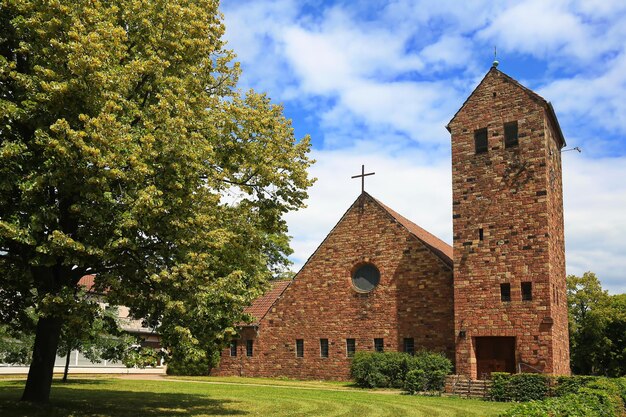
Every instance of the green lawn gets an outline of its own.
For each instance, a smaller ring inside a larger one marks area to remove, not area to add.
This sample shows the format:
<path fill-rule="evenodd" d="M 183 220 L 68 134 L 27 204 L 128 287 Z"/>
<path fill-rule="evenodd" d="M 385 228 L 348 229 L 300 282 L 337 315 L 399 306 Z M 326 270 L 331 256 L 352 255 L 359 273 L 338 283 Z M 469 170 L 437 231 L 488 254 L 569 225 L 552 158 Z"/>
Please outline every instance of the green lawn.
<path fill-rule="evenodd" d="M 50 407 L 38 407 L 18 402 L 25 381 L 0 380 L 0 416 L 126 416 L 130 417 L 157 416 L 358 416 L 496 416 L 511 405 L 453 398 L 408 396 L 391 391 L 375 392 L 353 388 L 344 383 L 312 382 L 243 378 L 201 378 L 182 382 L 171 380 L 132 380 L 109 378 L 72 379 L 68 384 L 55 381 L 52 390 Z"/>

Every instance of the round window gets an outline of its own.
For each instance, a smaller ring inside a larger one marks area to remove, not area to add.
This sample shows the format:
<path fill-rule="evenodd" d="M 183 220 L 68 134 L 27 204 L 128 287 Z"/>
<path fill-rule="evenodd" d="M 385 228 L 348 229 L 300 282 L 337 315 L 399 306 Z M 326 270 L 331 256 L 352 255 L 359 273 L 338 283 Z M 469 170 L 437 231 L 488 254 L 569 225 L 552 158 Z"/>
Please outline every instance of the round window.
<path fill-rule="evenodd" d="M 364 292 L 368 292 L 374 289 L 378 285 L 380 278 L 380 272 L 374 265 L 370 264 L 364 264 L 355 270 L 352 276 L 352 283 L 355 288 L 359 291 Z"/>

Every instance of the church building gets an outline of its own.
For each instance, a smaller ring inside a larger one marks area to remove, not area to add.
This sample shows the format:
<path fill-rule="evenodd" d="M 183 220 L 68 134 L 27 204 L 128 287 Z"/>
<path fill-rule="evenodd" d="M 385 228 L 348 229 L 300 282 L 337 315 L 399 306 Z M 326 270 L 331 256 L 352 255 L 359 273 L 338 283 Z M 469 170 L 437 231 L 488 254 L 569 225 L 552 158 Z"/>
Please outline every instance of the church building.
<path fill-rule="evenodd" d="M 423 349 L 442 352 L 454 362 L 456 373 L 475 379 L 487 378 L 492 372 L 537 372 L 562 375 L 569 374 L 569 349 L 566 293 L 561 168 L 561 150 L 566 144 L 551 104 L 498 69 L 495 63 L 448 124 L 452 143 L 453 239 L 452 247 L 363 191 L 292 280 L 274 282 L 271 289 L 247 310 L 256 320 L 241 327 L 238 339 L 222 352 L 221 363 L 212 374 L 309 379 L 348 379 L 351 358 L 356 351 L 401 351 L 411 353 Z"/>

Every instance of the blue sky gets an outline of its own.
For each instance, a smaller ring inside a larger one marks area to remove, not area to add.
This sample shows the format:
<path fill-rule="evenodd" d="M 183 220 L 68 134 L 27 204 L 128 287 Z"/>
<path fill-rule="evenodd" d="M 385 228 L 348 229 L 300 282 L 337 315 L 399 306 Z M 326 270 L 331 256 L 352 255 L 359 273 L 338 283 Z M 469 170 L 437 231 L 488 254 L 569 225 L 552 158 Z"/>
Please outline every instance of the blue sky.
<path fill-rule="evenodd" d="M 302 265 L 360 192 L 360 182 L 350 179 L 363 164 L 377 175 L 366 178 L 366 191 L 447 242 L 452 242 L 450 155 L 450 138 L 445 126 L 490 67 L 496 45 L 500 69 L 553 103 L 569 148 L 578 145 L 584 151 L 563 153 L 567 272 L 572 275 L 594 270 L 610 293 L 626 292 L 626 87 L 626 2 L 622 0 L 590 0 L 467 1 L 447 0 L 429 1 L 407 0 L 384 1 L 246 0 L 222 0 L 228 46 L 235 51 L 242 68 L 241 88 L 267 92 L 274 102 L 283 104 L 298 137 L 311 134 L 315 164 L 310 173 L 319 179 L 309 193 L 308 208 L 287 215 L 294 251 L 294 270 Z"/>

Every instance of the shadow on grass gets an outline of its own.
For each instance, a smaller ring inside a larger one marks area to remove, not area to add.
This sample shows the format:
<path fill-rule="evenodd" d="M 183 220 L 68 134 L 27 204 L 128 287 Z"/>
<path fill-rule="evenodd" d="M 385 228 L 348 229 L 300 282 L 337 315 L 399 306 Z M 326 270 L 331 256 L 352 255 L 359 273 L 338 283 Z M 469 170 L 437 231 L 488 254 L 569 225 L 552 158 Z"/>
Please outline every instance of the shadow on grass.
<path fill-rule="evenodd" d="M 237 402 L 229 400 L 216 400 L 204 395 L 176 393 L 122 391 L 109 389 L 102 389 L 78 390 L 64 387 L 65 384 L 55 384 L 49 405 L 42 406 L 18 401 L 22 394 L 23 384 L 16 383 L 12 384 L 5 383 L 0 389 L 0 416 L 31 417 L 61 417 L 104 416 L 127 417 L 153 416 L 176 417 L 188 417 L 204 415 L 246 415 L 246 412 L 232 407 Z M 78 381 L 72 381 L 72 384 L 87 384 L 87 381 Z"/>

